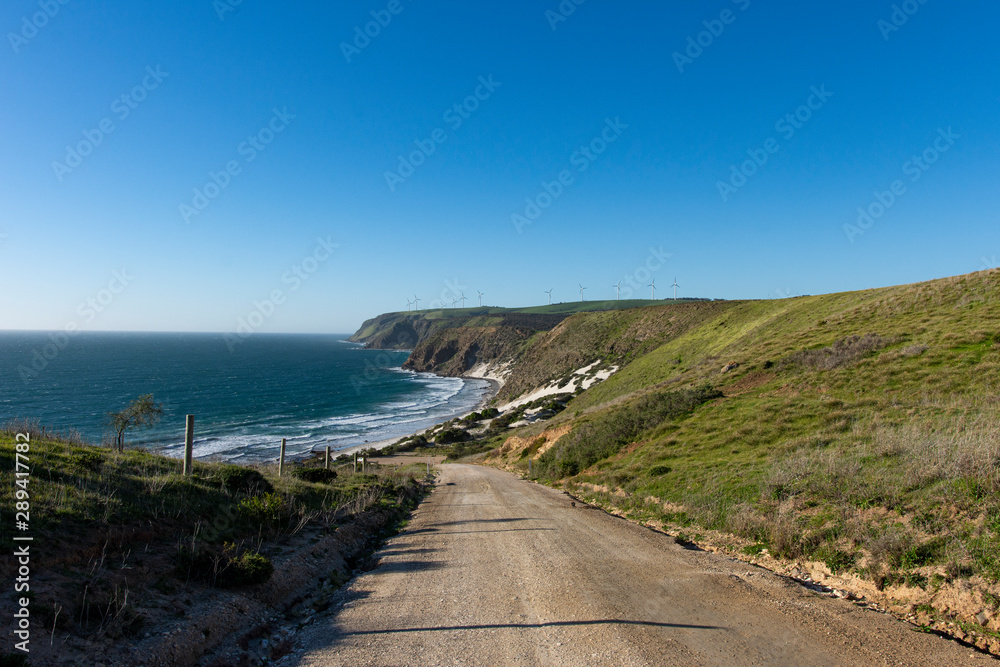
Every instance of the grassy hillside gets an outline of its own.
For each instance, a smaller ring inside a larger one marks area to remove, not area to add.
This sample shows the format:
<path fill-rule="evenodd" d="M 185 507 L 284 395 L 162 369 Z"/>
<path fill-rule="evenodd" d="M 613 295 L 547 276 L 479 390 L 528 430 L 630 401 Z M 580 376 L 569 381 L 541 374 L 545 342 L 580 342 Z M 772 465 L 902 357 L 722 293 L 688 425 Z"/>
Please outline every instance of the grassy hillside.
<path fill-rule="evenodd" d="M 32 535 L 30 607 L 33 631 L 32 656 L 54 630 L 60 661 L 74 648 L 86 652 L 85 642 L 115 642 L 122 637 L 136 638 L 164 623 L 176 624 L 192 600 L 211 600 L 214 591 L 253 591 L 269 582 L 278 561 L 368 512 L 399 516 L 419 498 L 421 487 L 414 479 L 422 470 L 357 474 L 347 465 L 331 471 L 291 463 L 280 478 L 274 465 L 255 468 L 195 461 L 193 475 L 182 477 L 180 461 L 138 450 L 116 451 L 57 437 L 34 424 L 14 423 L 0 430 L 0 504 L 10 509 L 0 527 L 0 550 L 9 555 L 21 542 L 13 542 L 14 533 Z M 14 531 L 15 483 L 15 438 L 18 433 L 30 433 L 28 482 L 24 484 L 30 504 L 30 532 Z M 2 575 L 12 582 L 18 565 L 11 557 L 0 560 Z M 323 574 L 333 576 L 330 565 Z M 346 579 L 346 571 L 334 576 Z"/>
<path fill-rule="evenodd" d="M 678 302 L 624 310 L 576 314 L 564 320 L 551 330 L 537 334 L 521 352 L 500 393 L 501 400 L 512 399 L 545 384 L 566 381 L 574 371 L 597 361 L 602 368 L 625 367 L 695 326 L 728 310 L 738 302 L 706 301 L 682 303 Z"/>
<path fill-rule="evenodd" d="M 828 569 L 885 587 L 915 588 L 930 596 L 962 581 L 979 581 L 977 599 L 992 620 L 1000 606 L 1000 400 L 1000 270 L 913 285 L 783 300 L 664 306 L 657 320 L 646 319 L 648 345 L 636 345 L 632 317 L 579 314 L 535 340 L 523 357 L 544 365 L 574 346 L 592 355 L 608 348 L 608 340 L 634 349 L 616 375 L 580 394 L 551 420 L 516 430 L 494 462 L 527 472 L 530 457 L 534 476 L 630 512 L 635 518 L 685 531 L 714 530 L 740 537 L 756 552 L 826 563 Z"/>

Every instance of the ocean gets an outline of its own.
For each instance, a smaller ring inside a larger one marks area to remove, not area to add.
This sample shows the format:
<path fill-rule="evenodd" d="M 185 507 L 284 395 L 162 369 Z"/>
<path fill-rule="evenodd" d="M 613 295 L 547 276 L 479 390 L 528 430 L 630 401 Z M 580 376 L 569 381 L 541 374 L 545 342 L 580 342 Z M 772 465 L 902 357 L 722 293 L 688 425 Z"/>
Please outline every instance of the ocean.
<path fill-rule="evenodd" d="M 0 332 L 0 424 L 14 418 L 30 418 L 61 432 L 75 431 L 94 444 L 110 441 L 107 413 L 121 409 L 138 396 L 151 393 L 164 409 L 162 420 L 152 428 L 129 432 L 126 446 L 142 446 L 175 457 L 182 457 L 185 414 L 195 414 L 195 457 L 242 463 L 276 459 L 281 437 L 287 438 L 287 454 L 293 457 L 330 446 L 335 450 L 403 436 L 474 409 L 490 391 L 486 381 L 439 377 L 401 369 L 407 352 L 368 350 L 347 341 L 348 335 L 255 334 L 235 345 L 227 344 L 221 334 L 83 332 L 70 335 L 39 332 Z"/>

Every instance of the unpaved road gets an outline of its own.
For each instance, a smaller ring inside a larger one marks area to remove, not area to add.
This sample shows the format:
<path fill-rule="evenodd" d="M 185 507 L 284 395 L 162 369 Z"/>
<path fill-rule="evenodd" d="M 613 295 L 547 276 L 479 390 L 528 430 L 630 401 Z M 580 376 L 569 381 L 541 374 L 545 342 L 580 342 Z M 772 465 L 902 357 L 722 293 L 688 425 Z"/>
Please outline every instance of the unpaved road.
<path fill-rule="evenodd" d="M 670 538 L 587 507 L 572 507 L 568 496 L 491 468 L 444 464 L 437 489 L 420 505 L 407 529 L 385 545 L 377 568 L 358 577 L 339 593 L 338 611 L 310 627 L 301 639 L 299 651 L 281 661 L 281 665 L 769 665 L 996 665 L 992 659 L 940 637 L 912 631 L 912 627 L 888 616 L 816 594 L 761 569 L 704 552 L 684 549 Z"/>

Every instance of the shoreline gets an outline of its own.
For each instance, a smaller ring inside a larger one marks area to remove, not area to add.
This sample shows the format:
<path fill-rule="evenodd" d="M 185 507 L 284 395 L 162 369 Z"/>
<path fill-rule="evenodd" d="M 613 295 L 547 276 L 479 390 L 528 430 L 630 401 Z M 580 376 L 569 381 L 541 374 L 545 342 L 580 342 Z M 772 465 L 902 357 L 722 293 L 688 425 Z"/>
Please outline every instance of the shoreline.
<path fill-rule="evenodd" d="M 335 458 L 341 455 L 372 449 L 379 451 L 401 440 L 425 433 L 448 420 L 446 419 L 427 427 L 399 437 L 355 445 L 335 451 L 331 450 L 331 457 Z M 489 385 L 488 389 L 480 400 L 472 410 L 458 414 L 448 419 L 460 418 L 472 413 L 482 411 L 492 399 L 497 396 L 502 384 L 495 379 L 489 378 L 464 376 L 457 376 L 464 380 L 479 380 L 486 381 Z M 314 449 L 291 460 L 304 460 L 317 456 L 325 455 L 325 449 Z M 440 377 L 450 377 L 448 376 L 436 376 Z"/>
<path fill-rule="evenodd" d="M 422 434 L 451 419 L 463 417 L 473 412 L 482 411 L 497 394 L 502 384 L 494 379 L 464 375 L 460 376 L 445 376 L 425 371 L 420 373 L 442 378 L 456 378 L 464 381 L 473 380 L 485 381 L 488 385 L 481 396 L 471 409 L 465 409 L 418 430 L 391 438 L 349 445 L 340 449 L 331 449 L 331 459 L 341 455 L 369 449 L 381 450 L 403 439 Z M 193 460 L 205 462 L 233 462 L 237 465 L 246 466 L 272 465 L 277 463 L 278 455 L 276 451 L 273 457 L 237 462 L 226 459 L 218 453 L 214 453 L 202 456 L 195 455 Z M 286 454 L 285 462 L 302 462 L 325 455 L 325 445 L 315 445 L 310 449 L 299 452 Z M 164 451 L 167 447 L 174 447 L 174 444 L 139 444 L 138 447 L 149 452 L 180 460 L 182 456 L 175 456 Z"/>

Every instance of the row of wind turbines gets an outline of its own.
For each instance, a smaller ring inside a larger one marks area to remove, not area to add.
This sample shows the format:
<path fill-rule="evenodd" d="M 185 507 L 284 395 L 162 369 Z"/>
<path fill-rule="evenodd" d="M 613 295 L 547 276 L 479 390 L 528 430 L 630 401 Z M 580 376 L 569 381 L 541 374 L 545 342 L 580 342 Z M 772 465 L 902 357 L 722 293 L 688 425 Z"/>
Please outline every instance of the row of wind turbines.
<path fill-rule="evenodd" d="M 674 291 L 673 299 L 677 300 L 677 290 L 680 286 L 676 278 L 671 286 Z M 621 281 L 611 286 L 616 289 L 616 300 L 620 300 L 620 288 L 623 281 Z M 655 279 L 653 279 L 651 283 L 647 286 L 651 288 L 651 300 L 655 300 Z M 582 303 L 584 300 L 584 291 L 589 288 L 582 285 L 583 284 L 578 284 L 580 289 L 580 299 Z M 554 291 L 550 289 L 545 292 L 549 295 L 549 305 L 551 305 L 551 292 Z"/>
<path fill-rule="evenodd" d="M 411 306 L 415 310 L 419 310 L 419 304 L 420 298 L 414 294 L 413 301 L 407 300 L 407 311 L 411 311 Z M 452 304 L 453 309 L 460 301 L 463 309 L 465 307 L 466 297 L 463 290 L 460 297 L 453 299 Z M 482 305 L 482 298 L 486 293 L 477 289 L 479 304 L 480 308 Z"/>
<path fill-rule="evenodd" d="M 419 306 L 420 298 L 414 294 L 413 301 L 407 300 L 407 311 L 414 310 L 419 310 Z M 460 302 L 465 309 L 465 302 L 467 298 L 462 291 L 460 297 L 453 299 L 452 304 L 453 309 Z M 680 286 L 675 278 L 673 283 L 670 287 L 674 289 L 673 300 L 677 300 L 677 291 Z M 620 288 L 623 281 L 621 281 L 611 286 L 616 289 L 616 300 L 620 300 Z M 585 301 L 584 294 L 585 290 L 590 289 L 578 283 L 581 302 Z M 647 286 L 651 288 L 651 300 L 655 300 L 655 278 L 651 283 Z M 482 307 L 482 299 L 487 293 L 477 289 L 478 300 L 479 306 Z M 552 294 L 554 288 L 544 291 L 548 296 L 548 305 L 552 305 Z"/>

